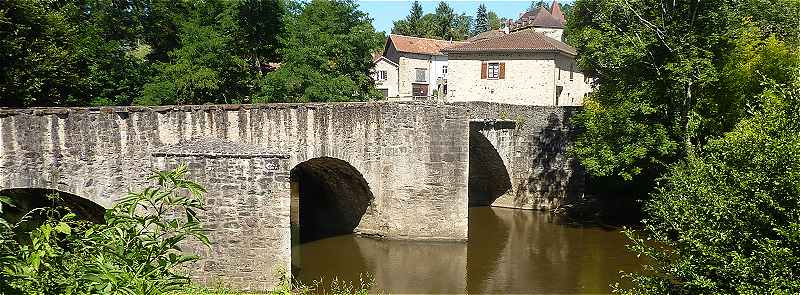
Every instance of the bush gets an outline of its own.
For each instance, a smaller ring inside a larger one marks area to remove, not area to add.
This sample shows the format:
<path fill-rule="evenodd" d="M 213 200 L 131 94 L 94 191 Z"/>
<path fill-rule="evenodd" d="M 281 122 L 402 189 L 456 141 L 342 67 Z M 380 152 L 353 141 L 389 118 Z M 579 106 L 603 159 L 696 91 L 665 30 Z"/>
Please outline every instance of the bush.
<path fill-rule="evenodd" d="M 209 243 L 196 212 L 202 210 L 204 189 L 197 184 L 184 178 L 186 167 L 182 166 L 170 171 L 155 173 L 151 178 L 157 185 L 136 193 L 130 193 L 105 213 L 105 224 L 93 224 L 80 220 L 66 207 L 33 209 L 18 222 L 11 224 L 4 220 L 0 224 L 0 294 L 94 294 L 103 293 L 126 294 L 162 294 L 189 286 L 189 278 L 178 273 L 180 266 L 199 258 L 195 255 L 183 253 L 178 246 L 185 242 L 195 239 L 208 247 Z M 39 220 L 33 230 L 19 233 L 18 229 L 30 227 L 35 220 Z M 0 200 L 0 207 L 10 204 L 8 197 Z M 55 194 L 49 198 L 59 198 Z"/>
<path fill-rule="evenodd" d="M 627 288 L 615 287 L 618 293 L 635 294 L 799 294 L 800 288 L 800 87 L 781 86 L 763 95 L 763 108 L 738 124 L 735 129 L 721 138 L 710 141 L 696 157 L 691 157 L 683 163 L 673 166 L 652 198 L 645 206 L 645 212 L 648 216 L 641 231 L 627 233 L 632 239 L 631 249 L 649 259 L 643 273 L 624 275 L 633 284 Z"/>

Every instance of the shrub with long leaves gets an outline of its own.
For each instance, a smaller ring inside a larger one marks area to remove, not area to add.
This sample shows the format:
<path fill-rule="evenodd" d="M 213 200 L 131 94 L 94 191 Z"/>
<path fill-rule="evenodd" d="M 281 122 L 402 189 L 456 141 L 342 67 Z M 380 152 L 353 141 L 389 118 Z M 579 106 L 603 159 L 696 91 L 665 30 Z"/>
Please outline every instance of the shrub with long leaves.
<path fill-rule="evenodd" d="M 185 178 L 186 166 L 180 166 L 173 170 L 154 173 L 150 179 L 156 184 L 139 192 L 130 193 L 105 212 L 105 224 L 92 224 L 81 220 L 66 207 L 38 208 L 31 211 L 18 222 L 12 224 L 4 219 L 0 224 L 0 294 L 95 294 L 102 293 L 125 294 L 162 294 L 181 289 L 189 285 L 189 278 L 181 274 L 180 266 L 198 259 L 197 255 L 182 251 L 181 246 L 190 241 L 196 241 L 206 246 L 210 246 L 197 212 L 203 209 L 203 197 L 205 190 L 199 185 Z M 33 230 L 20 233 L 14 230 L 28 226 L 37 220 L 41 221 Z M 5 198 L 0 200 L 8 206 L 10 199 Z"/>

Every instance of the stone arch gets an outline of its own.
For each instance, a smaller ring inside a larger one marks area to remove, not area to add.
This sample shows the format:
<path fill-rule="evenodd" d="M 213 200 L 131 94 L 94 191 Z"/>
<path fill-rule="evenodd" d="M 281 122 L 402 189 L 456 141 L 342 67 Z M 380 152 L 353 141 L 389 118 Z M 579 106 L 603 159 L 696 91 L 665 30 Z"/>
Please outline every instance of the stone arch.
<path fill-rule="evenodd" d="M 489 206 L 498 198 L 507 192 L 512 188 L 511 179 L 507 168 L 501 156 L 498 151 L 489 139 L 482 133 L 478 130 L 489 128 L 488 124 L 483 122 L 473 122 L 470 124 L 469 139 L 469 165 L 468 194 L 469 206 Z"/>
<path fill-rule="evenodd" d="M 0 190 L 0 195 L 9 197 L 15 202 L 15 207 L 6 208 L 9 219 L 16 221 L 31 209 L 38 208 L 58 206 L 66 206 L 81 219 L 95 223 L 105 223 L 104 217 L 105 211 L 104 207 L 88 199 L 70 193 L 48 188 L 10 188 Z M 58 194 L 61 200 L 53 201 L 46 197 L 51 194 Z"/>
<path fill-rule="evenodd" d="M 299 226 L 299 242 L 306 242 L 336 235 L 353 233 L 372 202 L 374 197 L 366 180 L 360 172 L 346 161 L 330 157 L 320 157 L 308 160 L 298 164 L 291 170 L 290 175 L 292 190 L 292 223 Z"/>

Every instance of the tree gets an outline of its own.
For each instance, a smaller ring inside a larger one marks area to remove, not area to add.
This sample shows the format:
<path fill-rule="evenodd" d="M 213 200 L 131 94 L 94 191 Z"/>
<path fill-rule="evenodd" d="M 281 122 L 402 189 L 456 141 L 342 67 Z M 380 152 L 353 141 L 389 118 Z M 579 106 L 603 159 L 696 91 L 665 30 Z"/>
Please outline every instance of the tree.
<path fill-rule="evenodd" d="M 148 105 L 169 104 L 236 103 L 242 102 L 251 91 L 249 87 L 254 73 L 261 68 L 248 67 L 247 62 L 236 43 L 235 35 L 240 29 L 237 19 L 239 12 L 237 6 L 232 6 L 226 1 L 217 1 L 195 2 L 190 10 L 190 15 L 178 23 L 179 46 L 168 53 L 169 61 L 155 63 L 158 72 L 151 82 L 144 86 L 142 95 L 135 103 Z M 255 54 L 259 47 L 246 47 L 250 54 Z M 245 43 L 255 44 L 255 40 Z"/>
<path fill-rule="evenodd" d="M 456 24 L 456 19 L 457 17 L 452 8 L 445 2 L 441 1 L 438 5 L 435 11 L 435 20 L 434 35 L 446 40 L 453 39 L 454 32 L 454 28 Z"/>
<path fill-rule="evenodd" d="M 464 40 L 472 36 L 474 31 L 473 24 L 474 23 L 473 18 L 463 13 L 456 17 L 455 23 L 452 32 L 450 40 L 458 40 L 456 41 Z"/>
<path fill-rule="evenodd" d="M 532 12 L 535 11 L 541 7 L 545 8 L 548 12 L 549 10 L 548 5 L 542 0 L 538 0 L 536 1 L 532 1 L 528 9 L 527 10 L 528 12 Z"/>
<path fill-rule="evenodd" d="M 351 0 L 315 0 L 302 5 L 298 14 L 290 16 L 286 28 L 286 36 L 282 41 L 281 54 L 283 58 L 281 68 L 266 75 L 266 79 L 263 84 L 263 92 L 258 95 L 256 101 L 264 102 L 287 101 L 299 102 L 320 101 L 343 101 L 366 100 L 379 96 L 369 75 L 372 64 L 371 53 L 383 44 L 379 40 L 381 35 L 376 33 L 367 14 L 357 9 L 357 4 Z"/>
<path fill-rule="evenodd" d="M 710 140 L 699 153 L 672 167 L 645 209 L 648 216 L 641 231 L 627 231 L 633 241 L 632 250 L 647 258 L 647 265 L 642 273 L 629 273 L 624 276 L 632 282 L 626 288 L 616 287 L 617 293 L 632 294 L 797 294 L 800 290 L 800 192 L 797 188 L 800 181 L 800 121 L 800 83 L 778 85 L 764 93 L 760 102 L 763 106 L 750 117 L 738 123 L 732 131 L 719 138 Z"/>
<path fill-rule="evenodd" d="M 763 86 L 749 88 L 746 92 L 724 91 L 735 88 L 726 77 L 741 61 L 732 57 L 742 50 L 736 43 L 749 43 L 738 36 L 746 36 L 755 28 L 760 30 L 750 40 L 764 40 L 772 31 L 765 31 L 767 15 L 749 13 L 767 4 L 757 1 L 679 1 L 663 7 L 657 1 L 645 0 L 619 2 L 614 0 L 590 1 L 580 0 L 575 3 L 573 15 L 568 21 L 567 35 L 570 43 L 577 46 L 579 67 L 596 80 L 596 89 L 585 103 L 585 108 L 573 121 L 584 130 L 571 150 L 591 174 L 642 187 L 639 198 L 649 192 L 655 179 L 670 165 L 690 156 L 709 139 L 730 130 L 744 115 L 751 99 L 764 90 Z M 794 69 L 766 67 L 755 70 L 773 80 L 786 80 L 785 74 L 798 72 Z"/>
<path fill-rule="evenodd" d="M 396 21 L 393 22 L 393 26 L 392 33 L 410 36 L 421 36 L 425 35 L 426 31 L 426 25 L 422 22 L 423 14 L 422 6 L 421 6 L 418 1 L 414 1 L 410 10 L 409 15 L 405 19 Z"/>
<path fill-rule="evenodd" d="M 47 106 L 69 106 L 88 105 L 99 99 L 123 102 L 135 93 L 144 81 L 141 67 L 143 60 L 131 54 L 129 34 L 136 31 L 137 24 L 127 24 L 123 19 L 109 16 L 111 9 L 105 2 L 92 2 L 94 9 L 88 11 L 74 1 L 49 1 L 11 0 L 0 2 L 0 56 L 0 95 L 3 99 L 0 105 L 10 107 Z M 112 27 L 106 27 L 110 20 L 119 21 Z"/>
<path fill-rule="evenodd" d="M 487 15 L 488 22 L 491 30 L 495 30 L 499 29 L 504 25 L 505 19 L 500 19 L 494 11 L 489 11 Z"/>
<path fill-rule="evenodd" d="M 262 69 L 267 62 L 275 61 L 279 60 L 279 37 L 283 32 L 283 17 L 286 13 L 286 8 L 281 0 L 244 0 L 239 7 L 239 15 L 238 19 L 240 34 L 236 39 L 241 42 L 240 46 L 248 50 L 243 50 L 244 55 L 249 57 L 253 68 L 255 68 L 259 76 L 263 74 Z"/>
<path fill-rule="evenodd" d="M 475 30 L 473 35 L 476 35 L 480 33 L 488 31 L 492 29 L 489 20 L 487 13 L 486 6 L 482 3 L 478 8 L 475 19 Z M 496 13 L 495 18 L 496 20 Z"/>

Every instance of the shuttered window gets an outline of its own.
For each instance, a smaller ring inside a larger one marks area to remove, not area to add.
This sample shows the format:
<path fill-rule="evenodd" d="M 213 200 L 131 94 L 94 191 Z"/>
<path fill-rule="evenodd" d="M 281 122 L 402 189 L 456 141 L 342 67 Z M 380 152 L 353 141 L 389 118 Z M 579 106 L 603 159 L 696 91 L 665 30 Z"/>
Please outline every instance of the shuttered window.
<path fill-rule="evenodd" d="M 505 63 L 481 63 L 481 79 L 505 79 Z"/>

